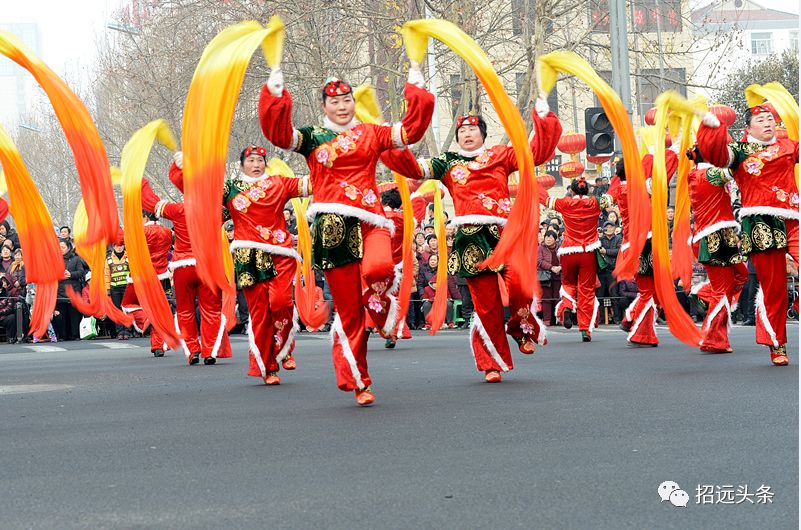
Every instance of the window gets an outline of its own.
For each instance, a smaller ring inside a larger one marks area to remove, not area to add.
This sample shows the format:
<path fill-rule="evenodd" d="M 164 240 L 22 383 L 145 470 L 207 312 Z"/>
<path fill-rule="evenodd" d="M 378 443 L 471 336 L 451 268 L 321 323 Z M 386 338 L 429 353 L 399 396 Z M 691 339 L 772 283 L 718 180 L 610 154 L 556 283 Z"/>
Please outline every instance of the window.
<path fill-rule="evenodd" d="M 562 187 L 562 177 L 559 169 L 562 163 L 562 155 L 556 153 L 553 158 L 545 164 L 545 172 L 555 178 L 555 182 L 554 186 L 558 187 Z"/>
<path fill-rule="evenodd" d="M 771 33 L 767 32 L 755 33 L 757 32 L 751 34 L 751 42 L 752 54 L 762 56 L 772 54 L 772 42 Z"/>
<path fill-rule="evenodd" d="M 643 32 L 657 32 L 657 30 L 665 32 L 680 32 L 682 28 L 681 7 L 681 0 L 635 0 L 634 4 L 632 26 L 634 31 Z"/>
<path fill-rule="evenodd" d="M 609 29 L 609 4 L 608 0 L 593 0 L 590 4 L 590 25 L 593 32 L 608 33 Z"/>
<path fill-rule="evenodd" d="M 791 31 L 789 34 L 789 49 L 797 53 L 799 49 L 798 44 L 798 31 Z"/>
<path fill-rule="evenodd" d="M 660 79 L 660 69 L 644 69 L 640 71 L 641 77 L 639 81 L 641 92 L 638 96 L 640 116 L 644 116 L 650 108 L 654 106 L 657 96 L 667 90 L 673 90 L 687 98 L 686 81 L 686 74 L 685 69 L 664 69 L 664 78 Z"/>

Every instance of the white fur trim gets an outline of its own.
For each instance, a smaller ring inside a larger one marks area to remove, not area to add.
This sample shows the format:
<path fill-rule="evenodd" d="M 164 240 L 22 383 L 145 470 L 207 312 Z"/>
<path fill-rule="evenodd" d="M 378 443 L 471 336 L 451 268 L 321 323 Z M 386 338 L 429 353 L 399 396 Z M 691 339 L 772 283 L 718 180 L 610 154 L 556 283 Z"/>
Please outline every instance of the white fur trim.
<path fill-rule="evenodd" d="M 259 242 L 244 240 L 233 240 L 228 248 L 232 252 L 237 249 L 242 248 L 248 248 L 260 250 L 267 252 L 271 254 L 280 255 L 290 257 L 300 261 L 301 259 L 298 253 L 292 248 L 278 246 Z"/>
<path fill-rule="evenodd" d="M 731 328 L 731 309 L 728 300 L 726 296 L 722 296 L 720 300 L 716 305 L 712 311 L 708 314 L 703 326 L 703 331 L 707 332 L 711 326 L 712 321 L 717 317 L 721 310 L 726 309 L 727 315 L 727 330 Z"/>
<path fill-rule="evenodd" d="M 564 304 L 564 300 L 567 300 L 572 306 L 568 309 L 576 312 L 577 304 L 576 300 L 567 293 L 563 286 L 560 286 L 560 298 L 559 302 L 555 305 L 555 314 L 559 313 L 560 309 Z"/>
<path fill-rule="evenodd" d="M 770 337 L 774 347 L 778 347 L 780 346 L 777 339 L 775 331 L 770 322 L 768 317 L 764 299 L 764 295 L 761 285 L 757 292 L 755 300 L 756 312 L 759 319 Z"/>
<path fill-rule="evenodd" d="M 636 321 L 633 323 L 629 333 L 627 336 L 627 340 L 630 341 L 637 331 L 642 323 L 645 317 L 649 310 L 653 309 L 653 320 L 655 324 L 658 314 L 658 310 L 656 305 L 653 299 L 649 299 L 645 306 L 637 317 Z"/>
<path fill-rule="evenodd" d="M 749 134 L 748 136 L 747 134 L 747 139 L 748 143 L 753 143 L 758 144 L 764 146 L 772 145 L 776 143 L 777 139 L 777 136 L 773 135 L 775 136 L 771 139 L 772 140 L 766 141 L 759 140 Z"/>
<path fill-rule="evenodd" d="M 179 260 L 168 263 L 168 270 L 173 271 L 177 269 L 192 266 L 196 266 L 196 258 L 189 258 L 187 259 Z"/>
<path fill-rule="evenodd" d="M 391 135 L 393 146 L 396 148 L 401 148 L 405 146 L 405 142 L 403 140 L 403 127 L 401 122 L 397 122 L 391 126 Z"/>
<path fill-rule="evenodd" d="M 281 363 L 289 354 L 297 332 L 299 331 L 298 318 L 298 314 L 296 308 L 293 308 L 292 325 L 286 340 L 283 345 L 276 357 L 276 362 Z"/>
<path fill-rule="evenodd" d="M 338 313 L 337 313 L 331 327 L 330 337 L 333 345 L 339 342 L 343 356 L 349 364 L 352 374 L 359 389 L 362 390 L 366 387 L 363 382 L 353 353 L 350 347 L 348 339 L 343 327 Z"/>
<path fill-rule="evenodd" d="M 187 359 L 192 355 L 184 339 L 181 337 L 179 340 L 181 346 L 184 352 Z M 174 316 L 174 323 L 175 329 L 179 336 L 181 336 L 181 332 L 179 324 L 177 312 Z"/>
<path fill-rule="evenodd" d="M 536 341 L 540 346 L 544 346 L 547 342 L 547 332 L 546 327 L 541 319 L 537 316 L 536 311 L 538 302 L 538 298 L 535 296 L 533 296 L 531 304 L 529 308 L 530 314 L 534 318 L 537 323 L 539 327 L 539 333 L 537 334 Z"/>
<path fill-rule="evenodd" d="M 140 307 L 122 306 L 122 310 L 124 314 L 132 313 L 138 311 L 143 309 Z"/>
<path fill-rule="evenodd" d="M 421 175 L 423 179 L 430 179 L 431 177 L 430 164 L 426 159 L 422 158 L 418 158 L 417 160 Z M 414 198 L 414 194 L 412 194 L 412 198 Z"/>
<path fill-rule="evenodd" d="M 787 209 L 768 206 L 758 206 L 756 207 L 741 207 L 739 213 L 740 219 L 747 216 L 756 215 L 770 215 L 786 219 L 801 220 L 801 213 L 797 210 Z"/>
<path fill-rule="evenodd" d="M 555 201 L 558 199 L 555 197 L 549 196 L 546 202 L 546 207 L 550 209 L 553 209 L 555 204 Z"/>
<path fill-rule="evenodd" d="M 390 293 L 396 294 L 399 288 L 399 286 L 402 280 L 403 265 L 402 261 L 394 266 L 394 274 L 393 281 L 390 287 L 387 291 L 388 295 Z"/>
<path fill-rule="evenodd" d="M 172 275 L 170 270 L 161 273 L 157 275 L 157 279 L 160 281 L 168 279 L 170 279 Z M 133 284 L 134 282 L 133 277 L 128 275 L 127 279 L 127 283 L 129 284 Z M 168 267 L 169 269 L 169 264 Z"/>
<path fill-rule="evenodd" d="M 340 125 L 335 123 L 326 116 L 323 116 L 323 126 L 338 134 L 346 131 L 354 127 L 360 123 L 354 116 L 351 121 L 344 125 Z"/>
<path fill-rule="evenodd" d="M 706 162 L 701 162 L 696 165 L 696 169 L 701 170 L 703 170 L 715 167 L 711 164 Z"/>
<path fill-rule="evenodd" d="M 690 294 L 693 295 L 697 295 L 700 290 L 707 285 L 711 283 L 708 279 L 699 283 L 691 287 Z"/>
<path fill-rule="evenodd" d="M 739 223 L 733 220 L 728 220 L 726 221 L 721 221 L 713 224 L 705 228 L 700 231 L 695 233 L 692 237 L 691 242 L 695 243 L 715 232 L 724 228 L 734 228 L 739 234 L 740 230 L 740 226 Z"/>
<path fill-rule="evenodd" d="M 591 319 L 588 331 L 594 331 L 597 327 L 597 319 L 599 315 L 599 311 L 600 305 L 597 297 L 593 296 L 593 310 Z"/>
<path fill-rule="evenodd" d="M 479 156 L 487 150 L 483 144 L 482 146 L 475 150 L 471 151 L 467 151 L 460 149 L 457 151 L 460 156 L 467 158 L 474 158 Z"/>
<path fill-rule="evenodd" d="M 601 243 L 598 239 L 596 241 L 587 245 L 572 246 L 566 247 L 561 247 L 557 252 L 557 256 L 560 256 L 568 254 L 575 254 L 587 252 L 591 252 L 601 247 Z"/>
<path fill-rule="evenodd" d="M 482 340 L 482 342 L 492 357 L 503 372 L 508 372 L 509 368 L 500 356 L 485 329 L 477 313 L 474 313 L 473 320 L 471 324 L 471 333 L 474 329 L 478 333 Z"/>
<path fill-rule="evenodd" d="M 301 135 L 299 131 L 298 130 L 293 128 L 292 140 L 288 148 L 289 150 L 294 151 L 298 148 L 301 139 Z"/>
<path fill-rule="evenodd" d="M 475 214 L 470 215 L 456 216 L 450 222 L 450 226 L 458 227 L 464 225 L 496 225 L 505 226 L 508 220 L 504 218 L 495 216 Z"/>
<path fill-rule="evenodd" d="M 309 177 L 302 177 L 301 180 L 301 188 L 300 192 L 302 197 L 308 197 L 309 195 Z"/>
<path fill-rule="evenodd" d="M 265 173 L 260 176 L 256 177 L 252 177 L 244 174 L 239 175 L 236 179 L 241 181 L 250 184 L 269 179 L 271 176 Z"/>
<path fill-rule="evenodd" d="M 227 323 L 227 319 L 225 315 L 221 313 L 220 316 L 220 327 L 214 344 L 211 353 L 211 357 L 216 359 L 218 355 L 225 332 L 226 325 Z"/>
<path fill-rule="evenodd" d="M 155 217 L 161 218 L 162 216 L 163 210 L 165 206 L 170 202 L 165 200 L 161 200 L 159 201 L 158 201 L 155 207 L 155 211 L 153 213 L 157 216 Z"/>
<path fill-rule="evenodd" d="M 391 335 L 392 331 L 397 323 L 398 302 L 396 297 L 391 295 L 387 293 L 387 297 L 390 299 L 390 304 L 385 324 L 382 328 L 382 332 L 386 335 Z"/>
<path fill-rule="evenodd" d="M 389 230 L 391 236 L 394 234 L 395 228 L 394 222 L 379 214 L 375 213 L 353 206 L 337 203 L 314 203 L 307 209 L 307 219 L 311 222 L 318 213 L 332 213 L 350 217 L 354 217 L 371 225 Z"/>
<path fill-rule="evenodd" d="M 629 248 L 630 248 L 630 242 L 626 241 L 628 242 L 623 243 L 620 248 L 619 253 L 621 253 L 625 251 Z"/>
<path fill-rule="evenodd" d="M 624 313 L 624 320 L 628 321 L 632 321 L 632 314 L 635 307 L 642 295 L 637 294 L 633 301 L 629 305 L 626 309 Z"/>
<path fill-rule="evenodd" d="M 702 121 L 703 125 L 710 128 L 718 128 L 721 124 L 718 118 L 711 112 L 708 112 L 703 116 Z"/>
<path fill-rule="evenodd" d="M 267 376 L 266 368 L 261 357 L 261 353 L 255 341 L 254 334 L 252 327 L 252 323 L 249 318 L 247 331 L 249 344 L 249 350 L 250 354 L 254 357 L 259 368 L 263 378 Z"/>

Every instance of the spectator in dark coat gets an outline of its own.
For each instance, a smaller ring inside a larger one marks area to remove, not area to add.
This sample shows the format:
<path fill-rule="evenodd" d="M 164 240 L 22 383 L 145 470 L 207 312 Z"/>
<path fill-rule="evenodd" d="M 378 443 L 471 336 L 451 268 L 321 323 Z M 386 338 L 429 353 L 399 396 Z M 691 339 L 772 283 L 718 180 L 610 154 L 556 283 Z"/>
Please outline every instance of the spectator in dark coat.
<path fill-rule="evenodd" d="M 622 315 L 636 297 L 638 293 L 638 289 L 636 283 L 631 280 L 622 280 L 616 283 L 619 298 L 617 299 L 618 310 Z"/>
<path fill-rule="evenodd" d="M 538 278 L 542 287 L 542 318 L 545 325 L 549 326 L 555 324 L 554 312 L 554 308 L 560 297 L 559 293 L 561 286 L 561 267 L 559 258 L 557 254 L 558 248 L 557 235 L 553 230 L 548 230 L 545 234 L 543 241 L 539 246 L 538 252 L 537 267 Z"/>
<path fill-rule="evenodd" d="M 596 292 L 596 296 L 600 299 L 617 297 L 616 287 L 613 272 L 615 267 L 618 254 L 622 244 L 622 236 L 615 234 L 615 224 L 611 221 L 607 221 L 604 225 L 604 231 L 600 238 L 601 246 L 599 250 L 606 260 L 607 265 L 606 269 L 599 271 L 598 275 L 601 285 Z M 622 319 L 616 305 L 612 303 L 615 321 L 620 322 Z"/>
<path fill-rule="evenodd" d="M 5 330 L 7 341 L 10 344 L 26 341 L 26 334 L 28 326 L 27 317 L 27 312 L 24 306 L 24 290 L 19 288 L 12 288 L 9 277 L 3 276 L 0 280 L 0 321 Z M 19 333 L 17 329 L 18 321 L 18 316 L 22 318 L 22 323 Z M 17 304 L 22 304 L 18 312 Z"/>
<path fill-rule="evenodd" d="M 11 228 L 10 224 L 7 220 L 3 220 L 0 224 L 0 245 L 7 239 L 12 242 L 12 250 L 20 247 L 18 235 L 15 230 Z"/>
<path fill-rule="evenodd" d="M 76 293 L 80 294 L 82 290 L 86 272 L 83 262 L 79 256 L 74 252 L 72 244 L 69 240 L 61 240 L 59 244 L 64 260 L 64 279 L 59 281 L 55 316 L 53 322 L 57 337 L 64 340 L 74 340 L 79 338 L 79 327 L 82 316 L 72 305 L 67 297 L 66 287 L 71 286 Z"/>

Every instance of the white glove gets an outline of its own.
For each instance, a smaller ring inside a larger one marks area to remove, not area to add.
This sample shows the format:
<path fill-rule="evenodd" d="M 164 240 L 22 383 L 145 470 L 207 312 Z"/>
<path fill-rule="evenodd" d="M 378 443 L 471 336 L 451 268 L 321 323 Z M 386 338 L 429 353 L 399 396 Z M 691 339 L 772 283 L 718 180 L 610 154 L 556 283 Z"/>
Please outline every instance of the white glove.
<path fill-rule="evenodd" d="M 182 151 L 176 151 L 173 156 L 173 158 L 175 165 L 180 169 L 184 168 L 183 167 L 183 155 Z"/>
<path fill-rule="evenodd" d="M 542 98 L 538 98 L 535 103 L 535 109 L 537 113 L 540 118 L 545 118 L 550 111 L 549 105 L 546 100 Z"/>
<path fill-rule="evenodd" d="M 680 143 L 679 141 L 673 141 L 668 149 L 669 150 L 674 152 L 677 156 L 679 155 Z"/>
<path fill-rule="evenodd" d="M 702 123 L 706 126 L 712 128 L 718 128 L 721 124 L 719 120 L 713 113 L 707 112 L 702 119 Z"/>
<path fill-rule="evenodd" d="M 424 89 L 425 87 L 425 79 L 418 63 L 412 61 L 410 64 L 408 76 L 408 83 L 415 85 L 419 88 Z"/>
<path fill-rule="evenodd" d="M 266 84 L 269 91 L 274 97 L 281 97 L 284 87 L 284 80 L 282 70 L 279 66 L 272 70 Z"/>

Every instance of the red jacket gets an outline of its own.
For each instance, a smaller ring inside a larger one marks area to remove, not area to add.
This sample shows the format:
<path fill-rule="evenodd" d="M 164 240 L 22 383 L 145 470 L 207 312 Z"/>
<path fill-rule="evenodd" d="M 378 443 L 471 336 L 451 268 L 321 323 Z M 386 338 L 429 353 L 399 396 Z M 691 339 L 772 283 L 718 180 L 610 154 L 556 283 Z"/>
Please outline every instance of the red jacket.
<path fill-rule="evenodd" d="M 724 171 L 707 163 L 701 163 L 689 172 L 689 196 L 694 218 L 694 232 L 691 243 L 695 243 L 705 237 L 728 226 L 739 230 L 739 224 L 735 219 L 731 206 L 731 200 L 728 192 L 725 187 L 726 181 Z"/>
<path fill-rule="evenodd" d="M 549 198 L 547 207 L 553 209 L 562 214 L 564 222 L 564 232 L 562 244 L 557 252 L 557 256 L 593 251 L 601 246 L 598 236 L 598 220 L 601 210 L 612 202 L 608 195 L 601 196 L 580 196 L 557 198 Z"/>
<path fill-rule="evenodd" d="M 154 212 L 157 217 L 170 220 L 173 224 L 173 229 L 175 236 L 172 261 L 169 265 L 170 270 L 185 266 L 196 265 L 191 245 L 184 207 L 184 203 L 161 200 L 152 189 L 148 181 L 143 179 L 142 186 L 142 205 L 145 210 Z M 182 181 L 182 170 L 173 163 L 170 169 L 170 180 L 174 181 L 174 175 L 179 175 Z"/>

